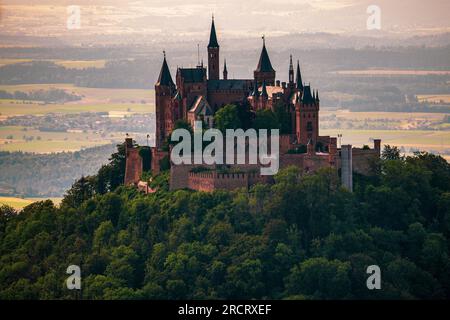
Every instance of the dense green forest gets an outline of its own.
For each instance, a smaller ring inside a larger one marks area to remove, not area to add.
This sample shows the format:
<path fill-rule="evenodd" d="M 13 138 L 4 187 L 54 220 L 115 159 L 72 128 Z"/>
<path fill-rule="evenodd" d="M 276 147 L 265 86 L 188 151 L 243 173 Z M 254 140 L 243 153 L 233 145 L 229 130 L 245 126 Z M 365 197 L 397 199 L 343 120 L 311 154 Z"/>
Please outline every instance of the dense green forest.
<path fill-rule="evenodd" d="M 32 204 L 18 214 L 8 207 L 1 207 L 0 215 L 0 299 L 196 299 L 217 298 L 329 299 L 450 299 L 449 248 L 450 224 L 450 165 L 439 156 L 423 153 L 410 157 L 400 157 L 397 148 L 386 148 L 379 163 L 373 163 L 373 175 L 369 177 L 355 176 L 355 191 L 351 193 L 341 187 L 337 173 L 329 169 L 302 177 L 294 166 L 277 173 L 274 185 L 256 185 L 249 190 L 219 191 L 207 193 L 184 190 L 168 192 L 168 172 L 153 178 L 153 187 L 159 188 L 155 194 L 144 195 L 131 188 L 116 185 L 124 166 L 123 147 L 97 175 L 80 179 L 68 192 L 59 209 L 50 201 Z M 66 268 L 73 264 L 81 266 L 82 289 L 70 291 L 66 287 Z M 381 269 L 381 290 L 368 290 L 366 267 L 377 264 Z"/>

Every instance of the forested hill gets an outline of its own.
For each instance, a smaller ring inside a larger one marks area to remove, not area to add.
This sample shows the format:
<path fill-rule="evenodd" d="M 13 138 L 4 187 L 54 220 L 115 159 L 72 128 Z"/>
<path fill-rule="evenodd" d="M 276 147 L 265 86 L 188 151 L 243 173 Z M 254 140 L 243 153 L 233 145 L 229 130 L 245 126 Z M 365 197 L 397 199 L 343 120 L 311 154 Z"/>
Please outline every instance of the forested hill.
<path fill-rule="evenodd" d="M 349 193 L 341 188 L 335 172 L 327 170 L 300 178 L 298 170 L 292 167 L 279 172 L 274 185 L 256 185 L 249 191 L 203 193 L 184 190 L 173 192 L 167 190 L 167 173 L 153 180 L 159 191 L 150 195 L 140 194 L 134 189 L 108 183 L 108 175 L 89 177 L 78 181 L 68 193 L 59 209 L 49 201 L 32 204 L 17 215 L 11 208 L 2 207 L 0 217 L 0 299 L 187 299 L 223 298 L 324 299 L 437 299 L 450 298 L 449 251 L 450 221 L 450 165 L 440 157 L 428 154 L 418 154 L 413 157 L 401 158 L 391 149 L 384 152 L 382 161 L 374 166 L 373 177 L 355 177 L 355 193 Z M 82 293 L 68 290 L 65 283 L 67 267 L 73 264 L 81 266 Z M 381 290 L 368 290 L 366 267 L 377 264 L 381 269 Z M 123 165 L 123 159 L 116 155 L 106 171 L 112 172 Z"/>

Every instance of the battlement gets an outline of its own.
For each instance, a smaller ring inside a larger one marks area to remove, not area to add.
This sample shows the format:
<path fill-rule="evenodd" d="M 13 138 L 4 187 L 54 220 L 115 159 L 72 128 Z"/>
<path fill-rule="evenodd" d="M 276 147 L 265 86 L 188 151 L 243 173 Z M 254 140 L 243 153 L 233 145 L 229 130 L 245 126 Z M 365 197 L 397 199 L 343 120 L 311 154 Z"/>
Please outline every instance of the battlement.
<path fill-rule="evenodd" d="M 219 189 L 228 190 L 233 190 L 239 188 L 248 188 L 257 183 L 266 183 L 270 182 L 271 178 L 266 176 L 262 176 L 256 172 L 236 172 L 222 173 L 215 171 L 208 172 L 189 172 L 188 177 L 188 188 L 194 190 L 211 192 L 211 191 Z"/>

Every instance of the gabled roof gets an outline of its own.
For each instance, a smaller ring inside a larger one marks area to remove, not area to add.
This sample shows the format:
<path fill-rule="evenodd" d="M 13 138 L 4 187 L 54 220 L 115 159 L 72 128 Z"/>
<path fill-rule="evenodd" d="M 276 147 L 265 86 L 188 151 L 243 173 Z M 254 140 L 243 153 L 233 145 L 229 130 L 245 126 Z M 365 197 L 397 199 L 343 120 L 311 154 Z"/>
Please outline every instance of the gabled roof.
<path fill-rule="evenodd" d="M 204 68 L 179 68 L 178 71 L 183 79 L 185 83 L 190 83 L 203 82 L 206 76 L 206 69 Z"/>
<path fill-rule="evenodd" d="M 164 58 L 163 62 L 158 79 L 157 84 L 155 85 L 170 86 L 174 86 L 174 83 L 172 79 L 168 65 L 166 59 L 165 52 L 164 54 Z"/>
<path fill-rule="evenodd" d="M 259 61 L 257 67 L 256 71 L 259 72 L 270 72 L 275 71 L 272 66 L 271 63 L 267 50 L 265 46 L 265 41 L 263 36 L 263 46 Z"/>
<path fill-rule="evenodd" d="M 208 48 L 219 48 L 219 44 L 218 43 L 217 38 L 214 21 L 214 17 L 213 16 L 212 21 L 210 34 L 209 45 L 208 43 Z"/>
<path fill-rule="evenodd" d="M 189 111 L 193 113 L 197 116 L 197 115 L 212 116 L 213 112 L 210 106 L 207 101 L 203 96 L 199 96 L 195 101 Z"/>

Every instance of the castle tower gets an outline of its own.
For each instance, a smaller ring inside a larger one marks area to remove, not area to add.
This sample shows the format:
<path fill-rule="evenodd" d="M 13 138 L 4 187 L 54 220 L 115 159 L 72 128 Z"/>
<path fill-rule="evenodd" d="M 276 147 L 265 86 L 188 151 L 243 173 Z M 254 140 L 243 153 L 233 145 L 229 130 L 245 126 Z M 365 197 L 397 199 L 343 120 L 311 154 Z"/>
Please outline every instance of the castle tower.
<path fill-rule="evenodd" d="M 319 133 L 319 103 L 318 98 L 314 97 L 311 91 L 311 87 L 309 85 L 304 87 L 304 91 L 302 96 L 296 104 L 296 134 L 298 143 L 305 145 L 307 145 L 310 140 L 313 145 L 317 144 Z"/>
<path fill-rule="evenodd" d="M 290 55 L 290 59 L 289 72 L 289 86 L 290 88 L 294 88 L 295 87 L 294 78 L 294 71 L 292 59 L 292 55 Z"/>
<path fill-rule="evenodd" d="M 163 62 L 158 79 L 157 83 L 155 85 L 155 101 L 156 129 L 155 138 L 156 148 L 160 148 L 163 144 L 168 134 L 170 134 L 170 124 L 171 120 L 172 120 L 170 116 L 171 112 L 171 102 L 173 94 L 175 90 L 175 85 L 172 79 L 168 65 L 166 59 L 166 55 L 164 51 L 164 57 Z"/>
<path fill-rule="evenodd" d="M 296 80 L 296 85 L 297 89 L 303 92 L 303 85 L 301 73 L 300 68 L 299 61 L 297 61 L 297 65 Z"/>
<path fill-rule="evenodd" d="M 263 46 L 258 64 L 256 69 L 254 72 L 254 78 L 260 86 L 262 84 L 264 80 L 266 81 L 266 85 L 273 86 L 275 85 L 275 75 L 276 73 L 271 64 L 271 63 L 265 44 L 265 38 L 264 36 L 262 37 L 263 41 Z"/>
<path fill-rule="evenodd" d="M 128 137 L 125 140 L 125 146 L 126 160 L 124 181 L 124 185 L 136 185 L 139 181 L 142 174 L 143 168 L 143 163 L 142 158 L 139 154 L 139 148 L 134 147 L 132 138 Z"/>
<path fill-rule="evenodd" d="M 210 37 L 208 47 L 208 79 L 211 80 L 219 80 L 219 45 L 217 39 L 214 21 L 214 15 L 212 18 L 211 30 L 210 33 Z"/>
<path fill-rule="evenodd" d="M 228 79 L 227 75 L 228 77 L 228 73 L 226 63 L 226 58 L 224 61 L 223 79 L 226 80 Z"/>
<path fill-rule="evenodd" d="M 352 192 L 353 190 L 353 168 L 352 149 L 352 145 L 344 145 L 342 146 L 341 147 L 341 182 L 344 188 L 345 187 L 348 191 Z"/>

